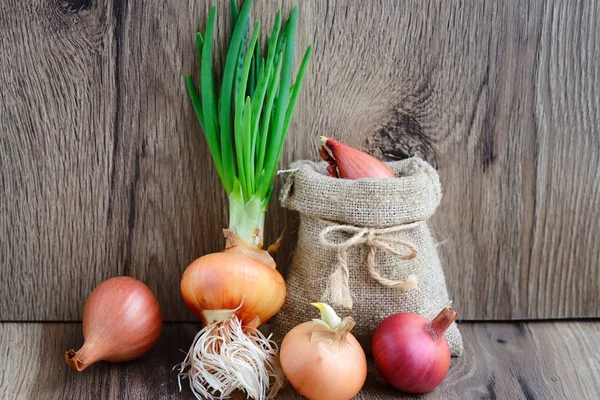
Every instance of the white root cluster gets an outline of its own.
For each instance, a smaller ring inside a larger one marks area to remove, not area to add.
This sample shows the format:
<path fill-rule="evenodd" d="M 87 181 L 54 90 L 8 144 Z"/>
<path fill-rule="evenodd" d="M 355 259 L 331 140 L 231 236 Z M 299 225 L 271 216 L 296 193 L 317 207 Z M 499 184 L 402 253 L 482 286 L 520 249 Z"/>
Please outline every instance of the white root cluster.
<path fill-rule="evenodd" d="M 250 397 L 259 400 L 274 398 L 278 390 L 283 386 L 284 380 L 282 371 L 277 358 L 277 344 L 257 329 L 242 326 L 241 322 L 234 314 L 225 319 L 208 325 L 197 334 L 184 361 L 176 366 L 179 370 L 178 378 L 180 392 L 182 380 L 189 379 L 190 387 L 197 399 L 226 399 L 236 390 L 242 390 Z"/>

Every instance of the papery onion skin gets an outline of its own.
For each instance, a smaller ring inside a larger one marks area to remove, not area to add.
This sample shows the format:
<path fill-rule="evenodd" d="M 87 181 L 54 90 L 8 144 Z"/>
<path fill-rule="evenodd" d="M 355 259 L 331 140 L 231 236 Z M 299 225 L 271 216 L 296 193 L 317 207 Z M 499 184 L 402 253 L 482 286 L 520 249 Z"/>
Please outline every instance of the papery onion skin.
<path fill-rule="evenodd" d="M 382 162 L 374 157 L 331 138 L 322 137 L 321 139 L 324 144 L 331 152 L 333 159 L 328 157 L 324 149 L 319 150 L 321 157 L 331 165 L 328 168 L 328 174 L 334 177 L 336 166 L 339 178 L 346 179 L 373 178 L 396 178 L 395 174 Z"/>
<path fill-rule="evenodd" d="M 411 313 L 400 313 L 392 315 L 381 322 L 374 332 L 372 340 L 372 352 L 378 369 L 384 379 L 398 389 L 410 393 L 426 393 L 436 388 L 445 378 L 449 370 L 451 357 L 449 346 L 443 332 L 459 315 L 450 309 L 444 309 L 437 318 L 445 318 L 442 324 L 432 327 L 432 321 L 422 316 Z"/>
<path fill-rule="evenodd" d="M 311 400 L 348 400 L 355 396 L 363 386 L 367 376 L 367 365 L 364 351 L 353 335 L 349 333 L 340 342 L 330 336 L 326 328 L 311 322 L 305 322 L 293 328 L 285 337 L 281 345 L 280 354 L 280 361 L 285 374 L 292 386 L 302 395 Z"/>
<path fill-rule="evenodd" d="M 111 278 L 101 283 L 90 295 L 86 301 L 83 312 L 83 326 L 84 344 L 81 349 L 76 352 L 72 350 L 65 352 L 65 359 L 67 364 L 78 371 L 82 371 L 90 365 L 98 361 L 121 362 L 129 361 L 140 357 L 152 348 L 158 339 L 162 328 L 162 315 L 158 301 L 150 289 L 143 283 L 133 278 L 123 276 Z"/>
<path fill-rule="evenodd" d="M 202 319 L 205 324 L 212 322 L 207 320 L 204 311 L 211 310 L 233 310 L 240 308 L 235 313 L 245 326 L 258 327 L 277 313 L 282 306 L 285 298 L 286 288 L 284 279 L 276 269 L 250 256 L 240 253 L 221 252 L 206 255 L 197 259 L 188 266 L 181 279 L 181 290 L 184 301 L 191 310 Z"/>

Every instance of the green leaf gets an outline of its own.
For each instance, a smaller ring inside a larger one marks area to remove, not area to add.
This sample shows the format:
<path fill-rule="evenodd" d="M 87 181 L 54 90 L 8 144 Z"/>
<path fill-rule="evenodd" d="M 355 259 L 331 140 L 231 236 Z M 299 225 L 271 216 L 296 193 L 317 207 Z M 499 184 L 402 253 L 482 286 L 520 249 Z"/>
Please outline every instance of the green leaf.
<path fill-rule="evenodd" d="M 249 30 L 249 21 L 245 27 L 242 41 L 242 45 L 240 46 L 236 62 L 234 77 L 234 89 L 233 98 L 237 97 L 239 90 L 239 86 L 241 79 L 243 67 L 246 51 L 246 43 Z"/>
<path fill-rule="evenodd" d="M 198 94 L 192 79 L 188 74 L 185 78 L 189 95 L 191 101 L 196 115 L 201 128 L 206 137 L 201 101 Z M 209 145 L 209 149 L 212 155 L 213 150 Z M 206 138 L 208 143 L 210 141 Z"/>
<path fill-rule="evenodd" d="M 201 70 L 202 50 L 204 41 L 202 36 L 200 32 L 197 32 L 196 35 L 196 42 L 198 59 L 200 62 L 200 72 L 201 74 Z"/>
<path fill-rule="evenodd" d="M 279 160 L 279 148 L 282 146 L 286 136 L 282 129 L 285 121 L 285 115 L 290 99 L 290 88 L 295 46 L 295 37 L 298 11 L 298 7 L 294 6 L 290 17 L 286 23 L 284 56 L 280 86 L 278 97 L 275 110 L 274 126 L 272 128 L 275 133 L 270 139 L 265 160 L 265 180 L 262 184 L 261 196 L 266 196 L 268 190 L 272 183 Z"/>
<path fill-rule="evenodd" d="M 264 163 L 264 147 L 261 146 L 262 140 L 260 125 L 263 106 L 267 90 L 271 82 L 273 74 L 275 52 L 281 24 L 281 12 L 278 10 L 271 34 L 268 40 L 268 45 L 267 58 L 264 66 L 261 66 L 261 75 L 259 79 L 258 86 L 254 96 L 252 136 L 252 154 L 255 161 L 255 181 L 258 182 L 262 171 L 262 167 Z M 257 154 L 257 147 L 259 151 Z"/>
<path fill-rule="evenodd" d="M 252 56 L 254 47 L 257 42 L 260 30 L 260 23 L 256 22 L 252 38 L 249 46 L 247 50 L 240 82 L 239 91 L 235 99 L 234 130 L 235 148 L 238 171 L 238 177 L 243 187 L 245 193 L 248 188 L 244 186 L 247 181 L 246 178 L 246 174 L 250 174 L 253 172 L 245 170 L 246 164 L 244 160 L 244 141 L 250 139 L 244 137 L 243 126 L 243 109 L 246 89 Z"/>
<path fill-rule="evenodd" d="M 205 35 L 205 40 L 203 41 L 201 59 L 201 94 L 204 125 L 204 131 L 210 148 L 215 150 L 211 150 L 217 170 L 223 171 L 218 140 L 218 130 L 214 86 L 211 61 L 211 51 L 216 13 L 216 7 L 212 6 L 210 10 Z M 223 174 L 220 178 L 227 178 Z"/>
<path fill-rule="evenodd" d="M 283 138 L 278 144 L 276 159 L 278 164 L 279 159 L 280 160 L 285 140 L 295 106 L 304 77 L 305 71 L 311 56 L 312 50 L 312 46 L 309 46 L 306 51 L 304 56 L 295 82 L 291 89 L 291 95 L 289 104 L 285 114 L 284 125 L 281 134 Z M 267 192 L 264 198 L 270 199 L 272 193 Z M 271 191 L 274 178 L 274 174 L 269 184 Z"/>
<path fill-rule="evenodd" d="M 252 97 L 255 91 L 258 84 L 259 75 L 260 71 L 260 62 L 261 58 L 260 49 L 260 45 L 258 42 L 254 49 L 254 54 L 252 60 L 250 74 L 250 81 L 249 88 L 247 94 Z"/>
<path fill-rule="evenodd" d="M 257 146 L 260 140 L 260 127 L 261 113 L 263 108 L 267 87 L 273 75 L 273 66 L 271 61 L 267 66 L 260 78 L 258 84 L 254 97 L 254 105 L 252 109 L 252 119 L 251 138 L 252 148 L 251 152 L 254 166 L 255 166 L 255 176 L 257 177 L 259 173 L 258 164 Z"/>
<path fill-rule="evenodd" d="M 230 16 L 231 32 L 233 33 L 234 30 L 237 23 L 237 21 L 239 14 L 236 0 L 230 0 Z"/>
<path fill-rule="evenodd" d="M 243 39 L 245 31 L 245 27 L 249 22 L 249 11 L 253 0 L 246 0 L 239 13 L 230 43 L 226 59 L 219 101 L 220 141 L 223 164 L 223 168 L 225 172 L 226 180 L 224 184 L 225 189 L 228 194 L 233 190 L 233 179 L 235 176 L 235 168 L 232 141 L 231 138 L 231 109 L 234 74 L 237 59 L 239 54 L 240 48 L 244 46 Z"/>
<path fill-rule="evenodd" d="M 267 89 L 267 99 L 264 112 L 262 118 L 262 124 L 259 140 L 256 169 L 256 176 L 263 173 L 264 168 L 270 129 L 272 117 L 272 110 L 276 95 L 279 88 L 279 83 L 283 59 L 283 53 L 280 53 L 275 64 L 275 69 Z M 261 180 L 262 183 L 264 181 L 264 177 Z"/>
<path fill-rule="evenodd" d="M 283 27 L 282 27 L 280 36 L 278 37 L 276 51 L 277 54 L 283 52 L 286 41 L 287 35 L 287 29 L 289 21 L 289 19 L 284 22 Z"/>
<path fill-rule="evenodd" d="M 255 80 L 256 74 L 255 69 L 256 71 L 256 62 L 255 51 L 254 53 L 251 62 L 249 72 L 248 81 L 247 85 L 246 96 L 252 96 L 254 92 L 256 84 Z"/>
<path fill-rule="evenodd" d="M 243 144 L 243 148 L 244 158 L 243 156 L 245 175 L 245 198 L 247 202 L 254 193 L 254 175 L 252 172 L 254 168 L 253 164 L 253 160 L 250 153 L 251 149 L 251 143 L 250 139 L 251 135 L 252 118 L 252 104 L 250 96 L 247 96 L 243 114 L 243 133 L 244 137 Z"/>

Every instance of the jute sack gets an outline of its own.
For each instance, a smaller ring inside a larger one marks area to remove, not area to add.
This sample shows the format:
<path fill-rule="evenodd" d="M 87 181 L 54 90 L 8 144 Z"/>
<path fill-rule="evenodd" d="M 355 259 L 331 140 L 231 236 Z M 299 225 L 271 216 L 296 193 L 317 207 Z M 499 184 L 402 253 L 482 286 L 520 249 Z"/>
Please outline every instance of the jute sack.
<path fill-rule="evenodd" d="M 397 179 L 368 179 L 350 180 L 327 177 L 326 164 L 302 160 L 291 165 L 291 169 L 284 172 L 285 182 L 280 198 L 283 207 L 298 211 L 300 215 L 299 237 L 292 263 L 288 271 L 286 300 L 282 309 L 272 322 L 274 338 L 279 341 L 295 326 L 310 319 L 315 314 L 310 302 L 325 301 L 337 310 L 340 316 L 352 315 L 356 322 L 353 333 L 366 351 L 370 353 L 372 332 L 383 319 L 397 312 L 414 312 L 431 319 L 450 302 L 435 242 L 426 223 L 440 203 L 442 192 L 438 174 L 429 164 L 418 157 L 386 164 L 396 173 Z M 455 323 L 445 332 L 453 355 L 460 355 L 462 351 L 462 339 Z"/>

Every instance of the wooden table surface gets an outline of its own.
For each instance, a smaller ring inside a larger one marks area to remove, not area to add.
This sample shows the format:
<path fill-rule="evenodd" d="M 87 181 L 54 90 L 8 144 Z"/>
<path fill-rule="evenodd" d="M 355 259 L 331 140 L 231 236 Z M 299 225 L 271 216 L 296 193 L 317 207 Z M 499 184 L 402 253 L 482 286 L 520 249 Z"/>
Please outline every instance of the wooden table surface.
<path fill-rule="evenodd" d="M 521 323 L 488 322 L 484 323 L 464 323 L 460 325 L 466 345 L 465 355 L 453 361 L 450 372 L 444 383 L 433 392 L 424 396 L 403 395 L 371 380 L 357 398 L 366 400 L 395 398 L 450 399 L 580 399 L 585 400 L 600 399 L 598 342 L 600 344 L 600 322 L 543 322 Z M 171 368 L 184 357 L 178 349 L 188 349 L 198 327 L 188 323 L 166 323 L 157 346 L 145 356 L 133 362 L 122 364 L 97 363 L 80 374 L 68 368 L 63 359 L 63 352 L 83 343 L 80 323 L 1 323 L 0 328 L 0 342 L 9 345 L 0 347 L 0 399 L 48 399 L 193 399 L 192 393 L 186 385 L 179 394 L 176 373 Z M 288 388 L 278 398 L 287 399 L 301 398 Z"/>

